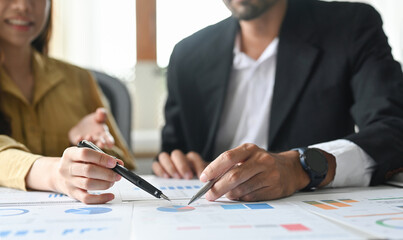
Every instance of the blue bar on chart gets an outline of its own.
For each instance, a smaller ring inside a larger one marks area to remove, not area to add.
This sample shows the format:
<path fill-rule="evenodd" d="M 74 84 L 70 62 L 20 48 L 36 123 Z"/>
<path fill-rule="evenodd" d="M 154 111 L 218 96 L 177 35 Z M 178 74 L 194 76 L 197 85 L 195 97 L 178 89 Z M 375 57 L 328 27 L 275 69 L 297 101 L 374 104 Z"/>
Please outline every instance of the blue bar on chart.
<path fill-rule="evenodd" d="M 26 230 L 19 230 L 21 231 L 17 231 L 15 234 L 15 236 L 23 236 L 27 235 L 28 231 Z"/>
<path fill-rule="evenodd" d="M 221 205 L 222 208 L 226 210 L 243 209 L 259 210 L 262 209 L 273 209 L 273 207 L 266 203 L 252 203 L 250 204 L 235 204 Z"/>
<path fill-rule="evenodd" d="M 221 207 L 222 207 L 226 210 L 242 209 L 248 209 L 242 204 L 234 204 L 230 205 L 221 205 Z"/>
<path fill-rule="evenodd" d="M 0 237 L 7 237 L 11 232 L 12 231 L 0 231 Z"/>
<path fill-rule="evenodd" d="M 248 208 L 253 209 L 272 209 L 274 208 L 266 203 L 255 203 L 253 204 L 245 204 Z"/>

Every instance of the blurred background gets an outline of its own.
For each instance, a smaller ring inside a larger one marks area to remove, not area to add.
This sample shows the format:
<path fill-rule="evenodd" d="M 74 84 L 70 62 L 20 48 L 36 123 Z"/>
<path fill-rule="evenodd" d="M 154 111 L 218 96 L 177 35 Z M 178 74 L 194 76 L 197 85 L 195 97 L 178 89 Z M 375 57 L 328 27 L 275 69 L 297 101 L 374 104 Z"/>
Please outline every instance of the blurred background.
<path fill-rule="evenodd" d="M 50 53 L 52 57 L 72 63 L 79 66 L 104 72 L 121 80 L 128 88 L 133 101 L 132 148 L 138 161 L 139 172 L 145 174 L 150 173 L 150 161 L 158 153 L 160 144 L 160 130 L 164 123 L 163 112 L 164 101 L 166 97 L 165 74 L 171 52 L 175 44 L 185 37 L 205 27 L 230 16 L 230 12 L 221 0 L 113 0 L 53 0 L 54 25 L 53 36 L 51 40 Z M 394 58 L 402 63 L 403 55 L 403 0 L 362 0 L 353 2 L 366 2 L 378 10 L 384 22 L 384 29 L 391 45 Z"/>

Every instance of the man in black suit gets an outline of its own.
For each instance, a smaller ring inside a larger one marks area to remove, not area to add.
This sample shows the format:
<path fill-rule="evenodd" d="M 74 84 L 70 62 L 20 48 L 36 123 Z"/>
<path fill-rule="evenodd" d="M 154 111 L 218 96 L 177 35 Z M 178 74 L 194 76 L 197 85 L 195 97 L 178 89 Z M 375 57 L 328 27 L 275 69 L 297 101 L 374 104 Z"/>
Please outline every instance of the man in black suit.
<path fill-rule="evenodd" d="M 228 198 L 249 201 L 273 199 L 290 195 L 299 190 L 309 190 L 324 186 L 364 186 L 380 184 L 398 172 L 403 171 L 403 79 L 401 67 L 393 58 L 383 30 L 380 16 L 371 6 L 357 3 L 332 3 L 312 0 L 224 0 L 233 16 L 198 32 L 178 43 L 172 54 L 168 71 L 168 97 L 165 110 L 166 124 L 162 132 L 162 152 L 153 164 L 153 171 L 159 176 L 181 178 L 192 178 L 196 173 L 203 182 L 221 177 L 206 195 L 207 200 L 214 200 L 225 194 Z"/>

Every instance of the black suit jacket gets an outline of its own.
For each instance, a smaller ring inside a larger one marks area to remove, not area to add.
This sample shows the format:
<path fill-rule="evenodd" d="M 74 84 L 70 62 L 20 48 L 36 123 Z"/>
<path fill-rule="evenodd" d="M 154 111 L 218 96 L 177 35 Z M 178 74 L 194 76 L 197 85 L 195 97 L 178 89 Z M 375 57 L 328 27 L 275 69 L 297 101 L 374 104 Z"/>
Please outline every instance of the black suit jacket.
<path fill-rule="evenodd" d="M 377 165 L 371 181 L 371 185 L 381 183 L 398 171 L 403 171 L 403 79 L 401 67 L 393 58 L 383 30 L 380 16 L 371 6 L 357 3 L 332 3 L 313 0 L 290 0 L 284 21 L 280 30 L 275 81 L 269 129 L 268 151 L 283 151 L 298 147 L 339 139 L 347 139 L 358 145 L 376 161 Z M 168 97 L 165 109 L 166 124 L 162 132 L 162 150 L 170 152 L 174 149 L 199 152 L 206 161 L 212 161 L 216 134 L 222 112 L 233 59 L 233 52 L 235 37 L 239 29 L 239 22 L 231 17 L 196 33 L 177 44 L 171 56 L 168 72 Z M 354 125 L 359 127 L 359 132 L 355 134 Z"/>

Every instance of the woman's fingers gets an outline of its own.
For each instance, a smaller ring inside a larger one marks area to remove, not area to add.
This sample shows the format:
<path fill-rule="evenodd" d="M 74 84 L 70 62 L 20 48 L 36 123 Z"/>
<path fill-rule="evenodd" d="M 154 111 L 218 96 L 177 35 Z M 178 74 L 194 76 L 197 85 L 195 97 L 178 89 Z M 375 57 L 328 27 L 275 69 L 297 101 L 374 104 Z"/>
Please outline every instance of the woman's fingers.
<path fill-rule="evenodd" d="M 70 147 L 65 150 L 63 154 L 62 158 L 68 161 L 77 162 L 82 162 L 95 164 L 102 167 L 111 168 L 115 167 L 118 160 L 115 158 L 111 156 L 104 153 L 101 153 L 94 150 L 88 148 L 84 148 Z"/>
<path fill-rule="evenodd" d="M 111 182 L 113 182 L 117 181 L 121 179 L 120 175 L 107 168 L 92 164 L 83 163 L 77 162 L 73 162 L 71 166 L 71 172 L 72 176 L 77 177 L 82 177 L 100 180 Z"/>
<path fill-rule="evenodd" d="M 106 203 L 114 199 L 114 194 L 110 193 L 106 193 L 97 195 L 91 194 L 84 190 L 79 188 L 74 188 L 68 195 L 86 204 L 101 204 Z"/>
<path fill-rule="evenodd" d="M 113 186 L 114 182 L 107 181 L 89 178 L 83 177 L 73 177 L 71 180 L 72 185 L 75 187 L 85 190 L 106 190 Z"/>

